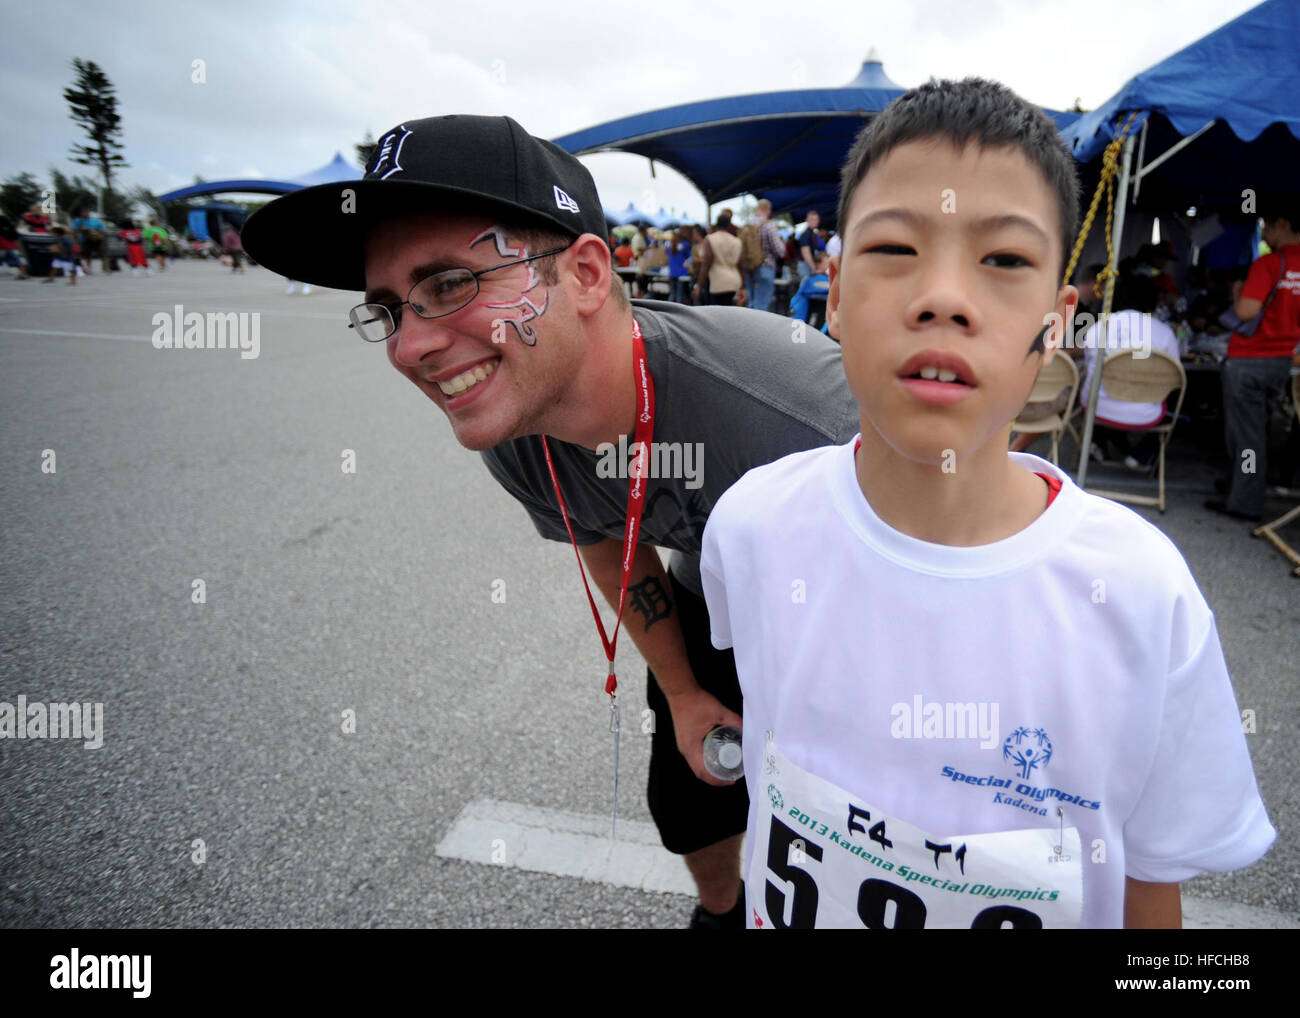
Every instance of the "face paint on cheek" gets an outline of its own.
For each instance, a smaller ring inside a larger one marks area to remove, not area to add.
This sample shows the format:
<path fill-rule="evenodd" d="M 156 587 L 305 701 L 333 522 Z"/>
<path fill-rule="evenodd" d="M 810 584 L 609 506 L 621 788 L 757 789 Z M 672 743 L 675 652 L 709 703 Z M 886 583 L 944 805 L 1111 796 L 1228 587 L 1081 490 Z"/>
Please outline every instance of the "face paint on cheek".
<path fill-rule="evenodd" d="M 1044 325 L 1034 339 L 1026 356 L 1030 356 L 1036 353 L 1042 353 L 1045 349 L 1044 341 L 1051 325 Z"/>
<path fill-rule="evenodd" d="M 540 277 L 534 272 L 534 263 L 529 262 L 524 265 L 526 272 L 525 285 L 517 299 L 503 302 L 486 302 L 479 306 L 491 310 L 519 310 L 517 317 L 503 317 L 500 321 L 513 327 L 522 344 L 532 347 L 536 345 L 539 336 L 532 323 L 544 315 L 549 303 L 549 292 L 544 286 L 540 286 Z M 512 247 L 509 243 L 504 226 L 496 224 L 475 236 L 468 244 L 471 248 L 489 238 L 493 240 L 497 254 L 508 260 L 527 258 L 529 254 L 527 246 Z"/>

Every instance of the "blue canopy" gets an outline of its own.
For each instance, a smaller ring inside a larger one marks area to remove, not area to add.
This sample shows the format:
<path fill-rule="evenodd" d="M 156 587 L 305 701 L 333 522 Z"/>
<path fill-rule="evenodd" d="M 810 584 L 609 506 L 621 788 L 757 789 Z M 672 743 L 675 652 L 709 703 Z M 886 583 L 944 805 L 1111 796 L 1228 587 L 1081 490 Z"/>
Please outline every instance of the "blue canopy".
<path fill-rule="evenodd" d="M 255 193 L 281 195 L 319 184 L 361 179 L 363 174 L 361 169 L 347 162 L 337 151 L 334 158 L 323 166 L 294 178 L 279 180 L 256 178 L 238 178 L 215 181 L 205 181 L 169 192 L 159 196 L 159 201 L 166 202 L 219 193 Z"/>
<path fill-rule="evenodd" d="M 576 155 L 602 151 L 625 151 L 663 162 L 680 171 L 701 191 L 710 204 L 748 193 L 770 199 L 775 213 L 818 209 L 828 224 L 833 224 L 838 198 L 840 168 L 854 139 L 866 121 L 906 90 L 887 77 L 879 58 L 870 53 L 855 77 L 842 88 L 792 90 L 710 99 L 633 115 L 553 139 L 557 145 Z M 1073 122 L 1077 115 L 1049 112 L 1060 126 Z"/>
<path fill-rule="evenodd" d="M 204 240 L 221 236 L 221 222 L 227 222 L 239 228 L 249 214 L 247 209 L 230 203 L 220 202 L 211 202 L 190 210 L 188 217 L 188 226 L 195 239 Z"/>
<path fill-rule="evenodd" d="M 661 207 L 654 217 L 654 225 L 660 229 L 673 229 L 691 222 L 688 218 L 668 213 Z"/>
<path fill-rule="evenodd" d="M 1300 156 L 1300 4 L 1294 0 L 1267 0 L 1131 79 L 1114 97 L 1061 131 L 1079 161 L 1087 164 L 1097 159 L 1134 110 L 1138 113 L 1131 134 L 1146 125 L 1139 162 L 1148 165 L 1185 138 L 1196 139 L 1152 172 L 1151 182 L 1140 187 L 1166 196 L 1172 208 L 1202 196 L 1218 196 L 1226 200 L 1246 186 L 1261 191 L 1296 191 Z"/>
<path fill-rule="evenodd" d="M 607 220 L 611 220 L 617 225 L 653 225 L 651 214 L 640 211 L 630 200 L 628 204 L 623 210 L 616 212 L 605 211 Z"/>

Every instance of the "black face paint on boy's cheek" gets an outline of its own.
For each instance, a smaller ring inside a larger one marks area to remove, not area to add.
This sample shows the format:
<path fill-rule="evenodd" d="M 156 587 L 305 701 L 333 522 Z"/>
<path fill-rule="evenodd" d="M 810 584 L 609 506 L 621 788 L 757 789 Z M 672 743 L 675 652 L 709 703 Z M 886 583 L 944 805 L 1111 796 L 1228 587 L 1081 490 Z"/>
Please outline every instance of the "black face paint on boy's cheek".
<path fill-rule="evenodd" d="M 1050 328 L 1050 324 L 1044 326 L 1035 337 L 1026 356 L 1045 351 L 1044 339 Z"/>

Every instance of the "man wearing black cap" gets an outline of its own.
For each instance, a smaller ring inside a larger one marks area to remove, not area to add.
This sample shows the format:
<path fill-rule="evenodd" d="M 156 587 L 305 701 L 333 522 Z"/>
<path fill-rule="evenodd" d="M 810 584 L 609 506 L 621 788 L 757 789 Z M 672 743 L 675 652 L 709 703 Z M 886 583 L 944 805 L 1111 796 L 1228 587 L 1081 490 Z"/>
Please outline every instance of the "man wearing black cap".
<path fill-rule="evenodd" d="M 697 928 L 744 928 L 739 851 L 749 809 L 744 782 L 720 782 L 703 767 L 702 742 L 713 726 L 741 724 L 741 701 L 732 652 L 713 649 L 698 570 L 703 529 L 714 502 L 747 470 L 796 451 L 850 440 L 859 418 L 833 342 L 795 322 L 743 309 L 628 300 L 611 264 L 602 207 L 589 172 L 573 157 L 505 117 L 447 116 L 405 122 L 381 137 L 362 181 L 321 185 L 282 197 L 249 218 L 242 238 L 254 260 L 290 278 L 367 293 L 351 314 L 351 326 L 366 340 L 386 343 L 390 362 L 445 412 L 459 443 L 480 453 L 489 471 L 525 508 L 542 537 L 576 542 L 595 583 L 614 606 L 626 590 L 626 629 L 649 665 L 647 703 L 655 713 L 648 791 L 650 809 L 668 850 L 683 855 L 701 894 L 691 925 Z M 791 577 L 793 591 L 772 592 L 798 605 L 800 577 Z M 654 546 L 673 552 L 667 574 Z M 626 523 L 640 515 L 639 534 Z"/>

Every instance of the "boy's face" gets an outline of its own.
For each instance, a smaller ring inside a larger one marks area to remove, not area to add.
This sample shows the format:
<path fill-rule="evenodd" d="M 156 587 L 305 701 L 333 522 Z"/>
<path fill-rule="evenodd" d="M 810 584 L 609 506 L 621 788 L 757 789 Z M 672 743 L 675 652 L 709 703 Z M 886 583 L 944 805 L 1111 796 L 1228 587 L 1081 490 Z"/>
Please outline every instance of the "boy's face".
<path fill-rule="evenodd" d="M 937 465 L 965 458 L 993 443 L 1004 453 L 1010 423 L 1024 406 L 1038 372 L 1054 351 L 1030 352 L 1049 311 L 1065 316 L 1067 303 L 1077 302 L 1075 287 L 1058 285 L 1063 243 L 1056 197 L 1041 172 L 1014 148 L 982 149 L 973 143 L 960 151 L 944 139 L 901 144 L 872 168 L 858 186 L 844 224 L 844 251 L 831 261 L 828 312 L 831 331 L 840 339 L 847 378 L 861 409 L 864 444 L 881 441 L 908 460 Z"/>

